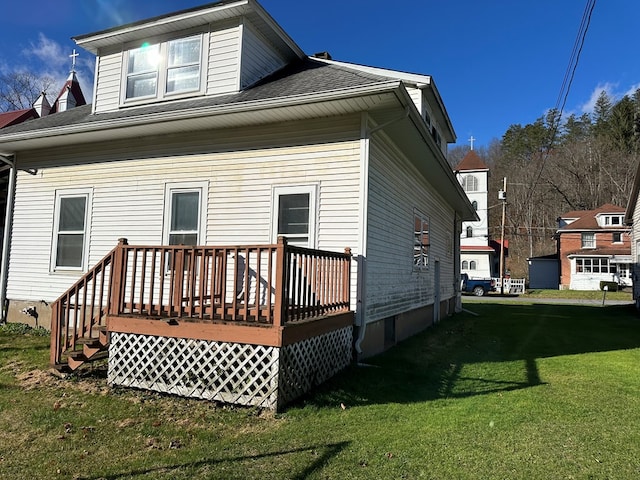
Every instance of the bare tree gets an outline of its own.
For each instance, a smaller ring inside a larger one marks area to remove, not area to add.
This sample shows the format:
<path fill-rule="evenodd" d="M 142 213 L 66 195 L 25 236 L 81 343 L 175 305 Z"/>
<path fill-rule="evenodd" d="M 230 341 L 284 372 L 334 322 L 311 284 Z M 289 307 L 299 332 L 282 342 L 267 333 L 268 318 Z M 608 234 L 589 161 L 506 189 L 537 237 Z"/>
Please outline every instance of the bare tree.
<path fill-rule="evenodd" d="M 48 76 L 40 77 L 28 72 L 10 72 L 5 74 L 0 74 L 0 112 L 5 112 L 30 108 L 42 92 L 46 92 L 53 85 L 54 80 Z"/>

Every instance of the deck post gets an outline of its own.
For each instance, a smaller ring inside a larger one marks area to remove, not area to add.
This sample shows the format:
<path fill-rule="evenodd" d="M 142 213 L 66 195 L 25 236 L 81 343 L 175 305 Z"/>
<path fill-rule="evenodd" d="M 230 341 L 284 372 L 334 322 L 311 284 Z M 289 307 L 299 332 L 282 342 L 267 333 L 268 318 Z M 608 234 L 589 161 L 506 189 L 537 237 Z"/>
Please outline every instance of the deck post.
<path fill-rule="evenodd" d="M 126 254 L 124 246 L 128 245 L 128 240 L 125 238 L 120 238 L 116 249 L 114 255 L 111 271 L 111 279 L 109 289 L 111 293 L 110 297 L 109 312 L 112 315 L 118 315 L 121 309 L 123 297 L 125 267 L 126 263 Z"/>
<path fill-rule="evenodd" d="M 51 336 L 50 359 L 50 365 L 55 365 L 60 362 L 61 339 L 61 316 L 59 313 L 59 306 L 57 301 L 52 304 L 51 323 Z"/>
<path fill-rule="evenodd" d="M 352 255 L 350 247 L 345 247 L 344 252 L 348 257 L 343 260 L 343 273 L 342 271 L 343 278 L 342 280 L 343 284 L 342 297 L 341 301 L 344 305 L 343 310 L 345 311 L 349 310 L 350 306 L 350 292 L 351 284 L 350 286 L 351 264 L 351 255 Z"/>
<path fill-rule="evenodd" d="M 288 289 L 286 284 L 287 280 L 288 261 L 287 242 L 286 237 L 280 235 L 277 240 L 276 255 L 276 274 L 275 299 L 273 325 L 275 328 L 279 328 L 286 322 L 287 302 Z"/>

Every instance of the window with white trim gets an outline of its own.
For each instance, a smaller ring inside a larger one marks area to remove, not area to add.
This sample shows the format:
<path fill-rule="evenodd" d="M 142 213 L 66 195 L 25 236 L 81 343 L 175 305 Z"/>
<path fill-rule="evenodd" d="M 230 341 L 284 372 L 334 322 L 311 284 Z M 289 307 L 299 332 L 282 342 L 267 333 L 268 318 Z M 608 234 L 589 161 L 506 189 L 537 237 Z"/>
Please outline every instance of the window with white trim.
<path fill-rule="evenodd" d="M 576 258 L 575 263 L 576 268 L 574 272 L 579 273 L 589 274 L 593 273 L 617 273 L 617 268 L 616 264 L 611 264 L 608 258 L 597 258 L 587 257 L 585 258 Z"/>
<path fill-rule="evenodd" d="M 56 191 L 54 221 L 54 229 L 52 246 L 51 265 L 51 271 L 75 270 L 80 271 L 85 270 L 87 263 L 88 239 L 90 220 L 91 190 L 86 190 Z"/>
<path fill-rule="evenodd" d="M 612 235 L 612 243 L 623 243 L 622 237 L 622 233 L 620 232 L 613 232 Z"/>
<path fill-rule="evenodd" d="M 165 188 L 165 215 L 163 241 L 164 245 L 184 245 L 188 246 L 203 245 L 205 241 L 203 232 L 205 223 L 206 213 L 207 182 L 199 182 L 184 184 L 167 184 Z"/>
<path fill-rule="evenodd" d="M 272 227 L 272 241 L 276 242 L 279 236 L 285 236 L 289 244 L 309 248 L 315 248 L 316 201 L 316 185 L 307 185 L 305 186 L 284 186 L 274 187 L 273 192 Z"/>
<path fill-rule="evenodd" d="M 422 270 L 429 268 L 430 231 L 429 228 L 429 218 L 418 211 L 414 209 L 414 237 L 413 260 L 414 269 Z"/>
<path fill-rule="evenodd" d="M 202 33 L 192 36 L 170 40 L 162 43 L 150 44 L 146 43 L 127 52 L 126 61 L 126 76 L 123 95 L 125 101 L 153 99 L 161 99 L 182 93 L 199 92 L 202 86 L 203 58 L 202 48 L 203 42 Z"/>
<path fill-rule="evenodd" d="M 591 232 L 583 232 L 581 235 L 581 248 L 585 249 L 590 248 L 594 248 L 596 247 L 595 238 L 595 233 Z"/>

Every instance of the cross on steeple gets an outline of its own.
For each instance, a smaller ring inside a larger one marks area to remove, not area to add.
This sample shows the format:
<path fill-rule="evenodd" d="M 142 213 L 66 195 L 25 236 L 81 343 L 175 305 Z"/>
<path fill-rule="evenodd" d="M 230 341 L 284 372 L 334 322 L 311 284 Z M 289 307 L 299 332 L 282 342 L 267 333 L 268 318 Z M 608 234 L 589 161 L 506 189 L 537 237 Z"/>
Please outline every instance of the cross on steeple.
<path fill-rule="evenodd" d="M 77 50 L 73 49 L 73 53 L 70 55 L 69 56 L 72 60 L 72 67 L 71 72 L 75 72 L 76 62 L 76 58 L 80 55 L 75 51 Z"/>
<path fill-rule="evenodd" d="M 474 142 L 476 140 L 473 136 L 473 134 L 469 139 L 471 147 L 471 150 L 473 150 Z"/>

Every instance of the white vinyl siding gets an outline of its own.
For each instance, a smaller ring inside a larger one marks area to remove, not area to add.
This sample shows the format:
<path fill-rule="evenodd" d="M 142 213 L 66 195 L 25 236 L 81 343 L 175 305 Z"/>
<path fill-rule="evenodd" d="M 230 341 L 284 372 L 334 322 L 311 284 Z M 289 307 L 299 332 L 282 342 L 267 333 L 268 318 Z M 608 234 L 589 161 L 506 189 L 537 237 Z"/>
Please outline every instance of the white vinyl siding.
<path fill-rule="evenodd" d="M 241 88 L 245 88 L 255 83 L 268 75 L 284 66 L 285 62 L 262 37 L 261 38 L 247 22 L 243 26 L 242 42 L 241 81 Z"/>
<path fill-rule="evenodd" d="M 204 239 L 208 245 L 238 245 L 271 243 L 271 202 L 273 185 L 312 183 L 317 183 L 317 248 L 340 252 L 350 246 L 356 254 L 359 240 L 359 202 L 357 192 L 360 176 L 359 116 L 346 117 L 219 131 L 213 138 L 211 131 L 159 138 L 152 142 L 117 142 L 79 145 L 74 148 L 27 153 L 20 156 L 20 168 L 39 168 L 36 176 L 18 171 L 15 214 L 7 295 L 9 299 L 37 299 L 54 300 L 80 275 L 50 275 L 49 270 L 55 189 L 92 187 L 93 193 L 88 267 L 92 266 L 114 247 L 120 237 L 127 238 L 131 245 L 162 245 L 163 239 L 165 184 L 208 181 L 207 212 Z M 220 139 L 216 145 L 212 144 L 212 138 Z M 82 164 L 88 157 L 92 162 Z"/>
<path fill-rule="evenodd" d="M 415 270 L 413 265 L 414 237 L 410 227 L 414 224 L 414 209 L 428 213 L 429 227 L 429 251 L 430 261 L 440 261 L 440 299 L 454 297 L 454 264 L 455 256 L 448 246 L 454 233 L 454 212 L 415 168 L 387 139 L 384 134 L 376 133 L 370 143 L 369 206 L 367 246 L 366 307 L 366 320 L 371 322 L 432 304 L 435 297 L 434 269 Z"/>
<path fill-rule="evenodd" d="M 209 57 L 206 90 L 206 94 L 211 95 L 230 93 L 238 91 L 240 86 L 239 74 L 240 66 L 240 48 L 241 44 L 240 35 L 241 29 L 237 24 L 233 26 L 218 27 L 210 33 L 209 40 Z"/>
<path fill-rule="evenodd" d="M 111 54 L 104 54 L 98 57 L 96 74 L 97 78 L 96 86 L 94 112 L 99 113 L 109 111 L 117 110 L 119 107 L 123 52 L 119 51 Z"/>

